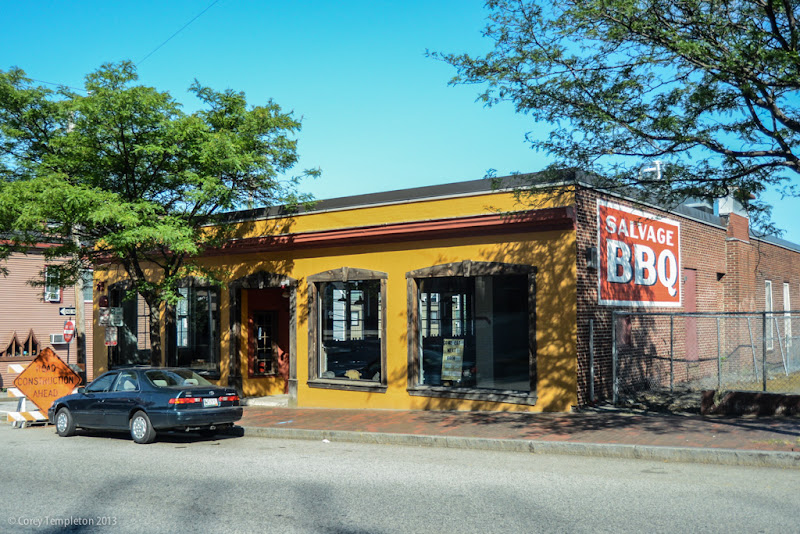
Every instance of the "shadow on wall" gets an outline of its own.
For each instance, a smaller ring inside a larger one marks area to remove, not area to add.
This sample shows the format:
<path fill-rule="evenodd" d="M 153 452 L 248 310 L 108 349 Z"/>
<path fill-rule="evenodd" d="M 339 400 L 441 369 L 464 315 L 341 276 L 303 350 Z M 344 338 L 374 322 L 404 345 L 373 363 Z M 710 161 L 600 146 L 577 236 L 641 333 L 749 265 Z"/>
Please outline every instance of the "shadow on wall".
<path fill-rule="evenodd" d="M 577 403 L 577 359 L 576 338 L 577 334 L 576 317 L 575 247 L 571 232 L 543 232 L 535 235 L 529 240 L 503 243 L 481 253 L 490 261 L 510 263 L 531 264 L 537 267 L 535 309 L 536 319 L 537 408 L 543 411 L 567 411 Z"/>
<path fill-rule="evenodd" d="M 492 244 L 490 248 L 481 251 L 474 260 L 511 264 L 532 265 L 537 268 L 536 283 L 536 345 L 533 349 L 537 359 L 537 410 L 548 411 L 567 411 L 577 403 L 576 392 L 576 301 L 574 259 L 574 243 L 567 232 L 558 231 L 536 234 L 531 241 Z M 437 397 L 416 397 L 421 409 L 432 410 L 462 410 L 466 407 L 473 411 L 530 411 L 529 406 L 490 400 L 475 400 L 466 398 L 470 393 L 459 394 L 455 388 L 447 398 Z M 408 380 L 408 365 L 390 367 L 388 384 L 406 384 Z M 440 254 L 431 265 L 442 265 L 459 262 L 464 258 Z M 407 346 L 409 333 L 404 331 L 393 346 Z M 407 311 L 397 313 L 395 320 L 404 323 L 408 322 Z M 488 397 L 492 390 L 486 390 Z"/>
<path fill-rule="evenodd" d="M 261 209 L 251 210 L 248 220 L 236 223 L 225 229 L 226 233 L 226 238 L 233 239 L 268 237 L 290 234 L 296 223 L 295 219 L 291 217 L 291 214 L 286 213 L 284 218 L 254 219 L 259 216 L 259 212 L 266 214 L 266 209 Z"/>

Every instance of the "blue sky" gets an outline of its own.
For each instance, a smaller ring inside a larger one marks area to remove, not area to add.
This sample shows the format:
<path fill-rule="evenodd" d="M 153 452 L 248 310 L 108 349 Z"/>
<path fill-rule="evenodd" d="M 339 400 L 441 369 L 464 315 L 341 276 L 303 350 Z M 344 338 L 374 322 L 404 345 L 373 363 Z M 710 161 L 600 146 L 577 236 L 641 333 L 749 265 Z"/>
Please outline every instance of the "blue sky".
<path fill-rule="evenodd" d="M 479 87 L 447 85 L 455 69 L 425 56 L 425 50 L 475 53 L 489 50 L 491 44 L 480 35 L 487 17 L 482 0 L 331 1 L 313 0 L 220 0 L 160 48 L 155 49 L 214 1 L 188 0 L 120 2 L 98 1 L 72 1 L 4 2 L 0 14 L 0 70 L 19 65 L 33 79 L 82 88 L 84 75 L 106 62 L 129 59 L 137 63 L 141 82 L 171 92 L 190 112 L 195 104 L 187 89 L 195 78 L 212 88 L 244 90 L 251 105 L 272 99 L 304 121 L 299 137 L 300 169 L 320 167 L 323 176 L 303 186 L 319 199 L 482 178 L 490 168 L 500 175 L 541 170 L 549 161 L 546 154 L 534 152 L 525 141 L 525 133 L 546 137 L 548 126 L 516 113 L 509 104 L 487 109 L 475 101 Z M 800 243 L 800 219 L 793 213 L 799 201 L 772 195 L 766 199 L 775 206 L 773 216 L 789 240 Z"/>

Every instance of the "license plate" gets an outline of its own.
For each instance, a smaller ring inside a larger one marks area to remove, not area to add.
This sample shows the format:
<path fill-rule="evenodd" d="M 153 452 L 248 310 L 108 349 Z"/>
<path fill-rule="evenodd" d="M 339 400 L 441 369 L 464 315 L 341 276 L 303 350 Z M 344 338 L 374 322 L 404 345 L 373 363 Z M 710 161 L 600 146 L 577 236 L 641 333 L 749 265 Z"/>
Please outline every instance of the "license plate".
<path fill-rule="evenodd" d="M 203 399 L 203 406 L 206 407 L 214 407 L 219 406 L 219 402 L 217 398 L 207 398 Z"/>

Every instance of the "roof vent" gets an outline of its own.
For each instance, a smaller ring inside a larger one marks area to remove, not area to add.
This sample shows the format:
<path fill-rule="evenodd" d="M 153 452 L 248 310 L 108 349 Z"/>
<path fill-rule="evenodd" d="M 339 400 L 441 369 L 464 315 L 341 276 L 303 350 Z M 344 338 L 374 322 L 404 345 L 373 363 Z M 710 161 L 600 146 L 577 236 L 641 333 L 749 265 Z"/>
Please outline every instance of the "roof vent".
<path fill-rule="evenodd" d="M 641 168 L 639 172 L 639 180 L 645 180 L 660 181 L 662 178 L 662 174 L 663 164 L 661 160 L 656 160 L 652 162 L 651 166 Z"/>
<path fill-rule="evenodd" d="M 712 202 L 706 199 L 698 198 L 689 198 L 682 204 L 686 207 L 691 208 L 710 214 L 714 214 L 714 207 Z"/>

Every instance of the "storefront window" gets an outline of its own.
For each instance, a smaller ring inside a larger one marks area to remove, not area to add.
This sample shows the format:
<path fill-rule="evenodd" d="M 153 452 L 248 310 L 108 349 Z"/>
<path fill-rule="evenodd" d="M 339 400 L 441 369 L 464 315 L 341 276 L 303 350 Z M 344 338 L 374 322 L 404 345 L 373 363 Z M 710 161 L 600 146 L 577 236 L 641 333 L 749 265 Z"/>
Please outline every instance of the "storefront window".
<path fill-rule="evenodd" d="M 123 324 L 118 329 L 118 344 L 110 348 L 110 366 L 147 365 L 151 363 L 150 330 L 150 308 L 139 293 L 135 297 L 129 295 L 125 284 L 120 284 L 111 288 L 110 297 L 112 307 L 121 307 L 123 314 Z"/>
<path fill-rule="evenodd" d="M 219 372 L 219 297 L 217 288 L 203 287 L 183 287 L 178 289 L 181 297 L 176 306 L 176 342 L 175 361 L 173 365 L 192 369 L 201 374 L 215 374 Z"/>
<path fill-rule="evenodd" d="M 526 266 L 464 262 L 415 271 L 407 275 L 413 283 L 409 286 L 417 305 L 411 309 L 412 323 L 418 325 L 408 333 L 412 337 L 410 348 L 413 363 L 410 367 L 413 394 L 433 394 L 446 391 L 474 393 L 474 398 L 480 398 L 481 393 L 525 397 L 535 393 L 534 300 L 534 268 Z"/>
<path fill-rule="evenodd" d="M 319 369 L 321 378 L 344 378 L 354 380 L 370 380 L 380 382 L 381 376 L 381 307 L 380 284 L 378 280 L 333 282 L 320 284 L 321 305 L 320 354 Z"/>
<path fill-rule="evenodd" d="M 487 276 L 466 278 L 460 277 L 434 278 L 420 281 L 420 333 L 422 349 L 420 357 L 420 384 L 436 386 L 482 388 L 503 390 L 530 391 L 529 373 L 528 340 L 527 276 Z"/>
<path fill-rule="evenodd" d="M 214 287 L 199 287 L 191 286 L 179 288 L 180 298 L 175 308 L 174 336 L 168 336 L 164 345 L 167 365 L 190 368 L 203 376 L 219 377 L 219 290 Z M 141 295 L 129 296 L 125 284 L 120 284 L 110 290 L 111 307 L 122 307 L 124 325 L 119 327 L 118 336 L 118 345 L 111 349 L 110 360 L 112 366 L 146 365 L 151 363 L 150 330 L 150 309 Z"/>
<path fill-rule="evenodd" d="M 311 333 L 310 376 L 311 380 L 356 382 L 376 386 L 385 385 L 385 274 L 371 271 L 340 269 L 309 277 L 314 303 L 313 319 Z"/>

